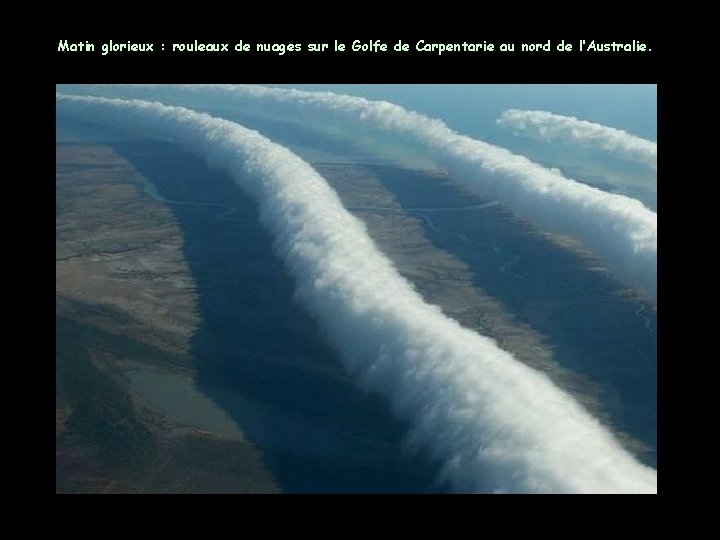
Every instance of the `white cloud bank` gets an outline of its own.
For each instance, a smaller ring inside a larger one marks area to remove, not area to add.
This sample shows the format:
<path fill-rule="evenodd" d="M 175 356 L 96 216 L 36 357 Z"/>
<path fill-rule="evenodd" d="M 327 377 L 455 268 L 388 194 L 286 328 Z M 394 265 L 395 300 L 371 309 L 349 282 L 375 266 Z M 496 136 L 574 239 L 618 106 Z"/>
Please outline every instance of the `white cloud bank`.
<path fill-rule="evenodd" d="M 353 129 L 388 134 L 422 147 L 451 172 L 454 177 L 481 196 L 497 200 L 516 215 L 529 220 L 542 228 L 576 237 L 605 262 L 619 279 L 646 292 L 650 298 L 657 302 L 657 214 L 635 199 L 607 192 L 564 177 L 558 170 L 551 170 L 502 148 L 458 134 L 440 120 L 432 119 L 390 103 L 328 92 L 314 92 L 249 85 L 95 85 L 84 87 L 86 91 L 98 94 L 156 99 L 195 107 L 234 108 L 241 107 L 248 111 L 261 110 L 314 122 L 336 123 L 345 122 Z"/>
<path fill-rule="evenodd" d="M 520 363 L 491 340 L 465 328 L 443 314 L 437 306 L 428 305 L 371 241 L 362 222 L 345 210 L 336 193 L 312 167 L 285 148 L 237 124 L 182 108 L 147 102 L 58 95 L 57 113 L 117 125 L 136 127 L 173 138 L 231 175 L 259 203 L 261 221 L 275 239 L 275 249 L 296 281 L 296 296 L 314 316 L 343 358 L 346 368 L 367 388 L 386 395 L 398 415 L 412 422 L 412 440 L 430 449 L 443 465 L 443 476 L 457 492 L 600 493 L 657 493 L 657 470 L 638 463 L 598 421 L 544 375 Z"/>
<path fill-rule="evenodd" d="M 598 147 L 623 158 L 643 164 L 657 171 L 657 143 L 631 134 L 625 131 L 572 117 L 559 115 L 544 111 L 540 111 L 509 109 L 503 112 L 497 121 L 499 126 L 518 132 L 523 132 L 530 136 L 541 140 L 550 141 L 558 139 L 589 147 Z"/>

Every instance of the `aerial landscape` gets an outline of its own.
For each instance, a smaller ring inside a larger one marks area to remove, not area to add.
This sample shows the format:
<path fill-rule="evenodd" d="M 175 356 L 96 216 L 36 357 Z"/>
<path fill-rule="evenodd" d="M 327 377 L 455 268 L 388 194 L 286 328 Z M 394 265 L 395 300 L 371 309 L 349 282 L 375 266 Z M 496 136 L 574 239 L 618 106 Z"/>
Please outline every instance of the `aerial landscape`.
<path fill-rule="evenodd" d="M 56 493 L 657 493 L 657 87 L 642 85 L 59 85 L 56 93 Z"/>

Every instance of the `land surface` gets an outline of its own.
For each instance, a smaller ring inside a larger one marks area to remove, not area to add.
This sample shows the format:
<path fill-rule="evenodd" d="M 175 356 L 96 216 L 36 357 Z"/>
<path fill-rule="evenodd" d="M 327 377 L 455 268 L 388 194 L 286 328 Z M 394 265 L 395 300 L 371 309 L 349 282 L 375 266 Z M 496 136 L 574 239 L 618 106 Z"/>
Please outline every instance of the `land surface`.
<path fill-rule="evenodd" d="M 132 165 L 107 146 L 75 143 L 57 145 L 56 215 L 56 491 L 61 493 L 136 492 L 275 492 L 278 488 L 258 449 L 248 442 L 234 423 L 217 406 L 195 390 L 196 372 L 189 342 L 200 321 L 195 285 L 184 258 L 182 234 L 170 209 L 145 194 L 145 180 Z M 167 386 L 183 387 L 182 402 L 163 399 Z M 204 412 L 201 418 L 184 418 L 177 410 L 181 404 Z M 147 378 L 154 382 L 149 392 L 143 382 Z"/>

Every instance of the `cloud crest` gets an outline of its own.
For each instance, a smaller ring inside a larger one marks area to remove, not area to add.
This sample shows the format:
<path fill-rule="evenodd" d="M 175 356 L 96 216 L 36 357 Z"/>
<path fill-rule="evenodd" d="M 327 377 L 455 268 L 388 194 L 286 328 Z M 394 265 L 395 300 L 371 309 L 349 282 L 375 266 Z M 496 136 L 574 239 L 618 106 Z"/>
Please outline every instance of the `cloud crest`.
<path fill-rule="evenodd" d="M 496 122 L 500 126 L 518 132 L 524 133 L 534 138 L 546 141 L 560 140 L 567 141 L 586 147 L 597 147 L 631 161 L 637 162 L 647 166 L 657 172 L 657 143 L 642 138 L 622 130 L 583 120 L 570 116 L 563 116 L 544 111 L 510 109 L 503 112 Z"/>
<path fill-rule="evenodd" d="M 58 114 L 141 129 L 172 138 L 231 175 L 259 203 L 261 221 L 275 239 L 275 248 L 297 283 L 297 297 L 318 320 L 325 333 L 340 352 L 347 369 L 367 388 L 386 395 L 397 414 L 412 422 L 412 440 L 430 449 L 443 465 L 443 475 L 455 491 L 475 492 L 656 493 L 658 472 L 637 462 L 597 420 L 588 414 L 573 398 L 556 387 L 546 376 L 517 361 L 493 341 L 463 327 L 424 300 L 375 246 L 362 223 L 348 212 L 327 182 L 308 164 L 288 150 L 235 123 L 182 108 L 147 102 L 57 95 Z"/>

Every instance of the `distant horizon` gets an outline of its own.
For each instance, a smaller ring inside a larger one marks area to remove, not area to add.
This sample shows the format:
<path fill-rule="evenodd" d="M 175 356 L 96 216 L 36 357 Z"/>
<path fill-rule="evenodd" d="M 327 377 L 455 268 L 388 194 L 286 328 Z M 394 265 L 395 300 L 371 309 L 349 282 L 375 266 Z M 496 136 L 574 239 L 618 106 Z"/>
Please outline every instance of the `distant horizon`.
<path fill-rule="evenodd" d="M 328 91 L 393 102 L 415 111 L 442 119 L 452 128 L 471 136 L 489 137 L 490 143 L 495 140 L 492 131 L 477 126 L 495 118 L 505 109 L 510 108 L 545 110 L 622 129 L 651 140 L 657 140 L 657 84 L 422 84 L 267 84 L 278 88 L 294 88 L 311 91 Z"/>

